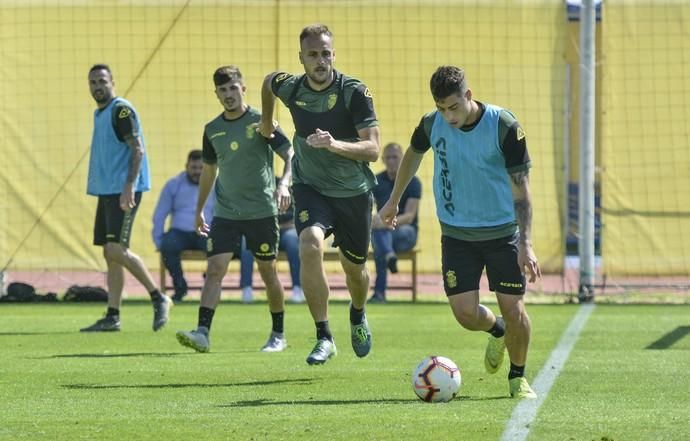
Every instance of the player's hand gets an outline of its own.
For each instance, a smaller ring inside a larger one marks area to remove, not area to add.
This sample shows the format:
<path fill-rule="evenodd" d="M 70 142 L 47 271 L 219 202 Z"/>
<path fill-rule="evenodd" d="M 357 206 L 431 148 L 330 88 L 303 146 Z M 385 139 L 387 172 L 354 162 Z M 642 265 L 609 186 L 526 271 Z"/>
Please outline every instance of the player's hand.
<path fill-rule="evenodd" d="M 208 237 L 208 234 L 210 230 L 210 228 L 208 224 L 206 224 L 205 219 L 203 212 L 198 214 L 197 213 L 195 224 L 196 230 L 198 235 L 205 237 Z"/>
<path fill-rule="evenodd" d="M 526 269 L 526 273 L 529 275 L 528 280 L 531 283 L 535 282 L 537 278 L 541 278 L 541 271 L 537 259 L 530 242 L 526 242 L 520 241 L 518 244 L 518 264 L 521 270 Z"/>
<path fill-rule="evenodd" d="M 385 226 L 391 229 L 395 229 L 397 225 L 397 221 L 398 205 L 394 203 L 389 199 L 379 211 L 378 216 L 382 222 Z"/>
<path fill-rule="evenodd" d="M 306 138 L 307 143 L 312 147 L 317 148 L 328 148 L 332 146 L 334 139 L 331 134 L 327 131 L 323 131 L 317 128 L 315 132 Z"/>
<path fill-rule="evenodd" d="M 274 133 L 278 126 L 278 122 L 274 120 L 270 121 L 264 121 L 262 118 L 258 123 L 254 123 L 249 126 L 253 127 L 256 131 L 258 133 L 265 138 L 270 139 L 275 137 Z"/>
<path fill-rule="evenodd" d="M 120 193 L 120 198 L 119 202 L 120 204 L 120 208 L 124 211 L 128 211 L 136 206 L 135 195 L 133 187 L 131 183 L 126 184 L 121 194 Z"/>
<path fill-rule="evenodd" d="M 392 230 L 395 229 L 391 226 L 384 223 L 378 213 L 376 213 L 372 218 L 372 229 L 377 230 Z"/>
<path fill-rule="evenodd" d="M 274 195 L 280 214 L 285 213 L 288 209 L 290 205 L 291 201 L 291 195 L 287 185 L 278 184 L 274 193 Z"/>

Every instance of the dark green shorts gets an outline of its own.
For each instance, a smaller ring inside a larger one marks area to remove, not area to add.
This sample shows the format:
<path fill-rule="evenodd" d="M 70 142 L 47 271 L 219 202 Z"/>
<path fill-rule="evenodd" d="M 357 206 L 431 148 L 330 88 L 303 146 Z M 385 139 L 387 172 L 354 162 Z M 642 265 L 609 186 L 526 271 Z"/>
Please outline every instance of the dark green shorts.
<path fill-rule="evenodd" d="M 259 260 L 272 260 L 276 258 L 279 235 L 277 216 L 250 220 L 233 220 L 217 217 L 213 218 L 207 244 L 207 256 L 228 253 L 233 253 L 233 256 L 239 256 L 241 251 L 242 236 L 246 238 L 247 249 L 251 250 L 255 258 Z"/>

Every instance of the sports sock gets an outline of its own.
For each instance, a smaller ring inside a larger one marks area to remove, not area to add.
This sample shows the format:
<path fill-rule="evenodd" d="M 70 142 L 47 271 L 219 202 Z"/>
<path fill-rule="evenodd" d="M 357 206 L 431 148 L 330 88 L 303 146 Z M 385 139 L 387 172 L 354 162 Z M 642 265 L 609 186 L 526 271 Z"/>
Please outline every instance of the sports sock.
<path fill-rule="evenodd" d="M 514 364 L 511 361 L 508 377 L 509 380 L 518 377 L 524 377 L 525 366 L 518 366 Z"/>
<path fill-rule="evenodd" d="M 496 320 L 496 321 L 492 327 L 492 328 L 487 331 L 489 333 L 494 337 L 499 338 L 504 336 L 505 332 L 505 323 L 503 318 L 497 315 Z"/>
<path fill-rule="evenodd" d="M 119 309 L 115 308 L 107 307 L 106 317 L 119 317 Z"/>
<path fill-rule="evenodd" d="M 162 295 L 158 288 L 155 289 L 149 292 L 150 297 L 152 301 L 159 301 L 162 299 Z"/>
<path fill-rule="evenodd" d="M 283 333 L 284 331 L 284 311 L 280 311 L 282 312 L 276 312 L 278 313 L 271 312 L 272 324 L 272 331 L 276 333 Z"/>
<path fill-rule="evenodd" d="M 198 327 L 204 327 L 210 330 L 215 310 L 210 308 L 204 307 L 200 307 L 198 313 Z"/>
<path fill-rule="evenodd" d="M 316 328 L 316 336 L 318 340 L 323 339 L 327 339 L 331 341 L 333 340 L 333 338 L 330 330 L 328 321 L 323 321 L 319 322 L 315 322 Z"/>
<path fill-rule="evenodd" d="M 364 308 L 360 309 L 356 309 L 351 303 L 350 308 L 350 320 L 351 324 L 356 325 L 360 324 L 363 322 L 364 312 Z"/>

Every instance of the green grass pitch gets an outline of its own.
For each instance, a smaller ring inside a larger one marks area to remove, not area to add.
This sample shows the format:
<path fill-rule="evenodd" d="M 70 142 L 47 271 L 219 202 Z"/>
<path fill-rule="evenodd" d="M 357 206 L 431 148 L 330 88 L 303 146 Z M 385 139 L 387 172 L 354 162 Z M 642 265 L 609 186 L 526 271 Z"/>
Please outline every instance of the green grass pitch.
<path fill-rule="evenodd" d="M 146 301 L 130 301 L 123 306 L 121 333 L 81 334 L 76 330 L 100 318 L 104 305 L 0 305 L 0 440 L 499 440 L 517 402 L 508 398 L 507 365 L 491 377 L 482 370 L 486 334 L 462 330 L 455 322 L 446 303 L 370 305 L 367 309 L 375 343 L 370 357 L 358 359 L 350 348 L 347 303 L 331 303 L 330 320 L 339 354 L 323 366 L 308 366 L 304 361 L 314 342 L 314 330 L 306 305 L 286 306 L 286 329 L 289 347 L 284 353 L 270 354 L 258 352 L 268 335 L 271 323 L 266 304 L 221 303 L 212 329 L 210 354 L 197 354 L 177 344 L 174 331 L 195 327 L 198 302 L 175 306 L 168 326 L 158 333 L 151 332 L 151 307 Z M 681 440 L 690 438 L 690 333 L 690 306 L 631 306 L 599 305 L 593 312 L 569 358 L 530 427 L 529 440 Z M 458 398 L 446 404 L 426 404 L 417 399 L 411 387 L 411 373 L 417 362 L 430 353 L 447 356 L 461 367 L 463 382 Z M 579 306 L 573 305 L 529 305 L 533 331 L 527 374 L 533 380 L 548 358 Z"/>

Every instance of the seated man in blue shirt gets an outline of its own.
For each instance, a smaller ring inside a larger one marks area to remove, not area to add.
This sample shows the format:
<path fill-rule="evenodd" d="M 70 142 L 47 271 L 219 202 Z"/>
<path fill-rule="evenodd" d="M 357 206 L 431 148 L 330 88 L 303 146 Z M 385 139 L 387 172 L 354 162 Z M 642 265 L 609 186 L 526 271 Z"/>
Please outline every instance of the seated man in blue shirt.
<path fill-rule="evenodd" d="M 188 155 L 186 166 L 186 170 L 167 181 L 160 195 L 153 217 L 152 237 L 157 249 L 161 253 L 164 264 L 171 276 L 174 288 L 173 301 L 180 302 L 187 294 L 187 285 L 181 265 L 180 254 L 183 250 L 199 250 L 206 251 L 206 238 L 197 234 L 195 227 L 195 211 L 198 197 L 199 181 L 203 167 L 202 150 L 191 150 Z M 214 200 L 212 192 L 205 207 L 205 215 L 208 219 L 212 218 Z M 171 216 L 170 229 L 164 233 L 165 223 L 168 216 Z"/>
<path fill-rule="evenodd" d="M 387 268 L 393 273 L 397 273 L 397 258 L 396 253 L 410 250 L 416 245 L 418 229 L 418 207 L 421 196 L 421 182 L 417 177 L 413 177 L 402 195 L 397 216 L 397 229 L 393 230 L 384 224 L 378 216 L 374 216 L 372 224 L 372 245 L 374 253 L 376 272 L 376 277 L 373 296 L 368 301 L 372 303 L 382 303 L 386 302 Z M 402 147 L 396 143 L 389 143 L 383 149 L 382 160 L 387 169 L 376 176 L 378 183 L 373 192 L 378 211 L 384 205 L 390 196 L 403 155 Z"/>
<path fill-rule="evenodd" d="M 291 203 L 286 212 L 278 215 L 279 229 L 279 250 L 285 252 L 288 260 L 292 283 L 292 295 L 287 301 L 291 303 L 301 303 L 305 302 L 304 296 L 300 281 L 300 271 L 299 240 L 295 226 L 294 219 L 294 203 Z M 241 269 L 240 286 L 242 290 L 242 303 L 251 303 L 253 300 L 252 283 L 254 258 L 250 250 L 246 249 L 243 242 L 243 246 L 241 254 Z M 276 184 L 281 180 L 276 177 Z"/>

